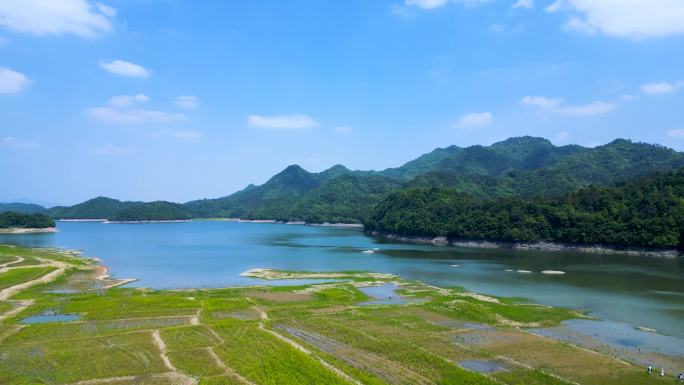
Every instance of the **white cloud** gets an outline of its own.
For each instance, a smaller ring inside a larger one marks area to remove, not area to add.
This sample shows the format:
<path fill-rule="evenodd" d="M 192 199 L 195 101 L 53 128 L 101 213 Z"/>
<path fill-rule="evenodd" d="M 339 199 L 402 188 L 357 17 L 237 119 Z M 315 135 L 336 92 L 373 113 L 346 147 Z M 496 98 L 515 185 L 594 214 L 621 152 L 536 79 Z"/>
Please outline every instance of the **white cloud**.
<path fill-rule="evenodd" d="M 334 128 L 334 131 L 340 133 L 349 133 L 353 131 L 353 128 L 349 126 L 339 126 Z"/>
<path fill-rule="evenodd" d="M 195 96 L 189 95 L 182 95 L 175 98 L 174 103 L 177 107 L 188 110 L 197 108 L 199 104 L 199 98 Z"/>
<path fill-rule="evenodd" d="M 563 6 L 563 1 L 561 0 L 556 0 L 556 1 L 550 4 L 546 7 L 545 6 L 545 11 L 548 13 L 554 13 L 560 10 Z"/>
<path fill-rule="evenodd" d="M 119 107 L 123 107 L 131 105 L 136 103 L 143 102 L 147 102 L 151 99 L 147 95 L 143 94 L 137 94 L 135 95 L 126 95 L 114 96 L 109 99 L 107 103 L 111 106 Z"/>
<path fill-rule="evenodd" d="M 523 8 L 530 9 L 534 8 L 534 0 L 518 0 L 513 6 L 512 4 L 512 8 Z"/>
<path fill-rule="evenodd" d="M 478 113 L 471 113 L 461 116 L 454 125 L 457 127 L 480 127 L 490 125 L 493 120 L 493 115 L 489 112 L 482 112 Z"/>
<path fill-rule="evenodd" d="M 20 92 L 29 86 L 31 82 L 29 78 L 25 75 L 21 73 L 5 67 L 0 67 L 0 94 L 8 94 Z"/>
<path fill-rule="evenodd" d="M 573 14 L 565 26 L 569 29 L 590 34 L 600 33 L 610 36 L 634 38 L 640 39 L 684 34 L 684 1 L 680 0 L 568 0 L 564 2 L 558 1 L 547 8 L 547 12 L 554 12 L 562 8 Z"/>
<path fill-rule="evenodd" d="M 122 145 L 106 144 L 102 146 L 95 149 L 95 153 L 99 155 L 107 156 L 111 156 L 128 155 L 133 153 L 137 151 L 137 148 L 133 145 L 130 144 L 126 145 Z"/>
<path fill-rule="evenodd" d="M 559 106 L 563 102 L 563 98 L 548 98 L 541 96 L 524 96 L 520 102 L 521 104 L 537 106 L 546 108 L 550 108 Z"/>
<path fill-rule="evenodd" d="M 534 106 L 542 108 L 561 115 L 572 116 L 589 116 L 603 114 L 611 111 L 617 107 L 617 105 L 613 103 L 598 101 L 592 103 L 581 105 L 563 105 L 563 98 L 548 98 L 541 96 L 527 96 L 521 99 L 521 104 Z"/>
<path fill-rule="evenodd" d="M 137 64 L 121 60 L 113 60 L 115 61 L 108 62 L 100 61 L 99 66 L 105 70 L 113 74 L 129 77 L 135 77 L 146 78 L 150 76 L 150 71 L 143 67 Z"/>
<path fill-rule="evenodd" d="M 94 119 L 109 123 L 126 124 L 155 123 L 172 123 L 182 120 L 185 116 L 182 114 L 162 111 L 141 109 L 119 109 L 108 107 L 96 107 L 91 108 L 86 111 L 89 116 Z"/>
<path fill-rule="evenodd" d="M 289 115 L 278 115 L 272 116 L 250 115 L 248 118 L 248 123 L 250 126 L 266 128 L 281 129 L 302 129 L 311 128 L 319 126 L 318 122 L 306 114 L 293 114 Z"/>
<path fill-rule="evenodd" d="M 15 138 L 15 137 L 8 136 L 0 138 L 0 147 L 5 147 L 15 149 L 32 149 L 38 147 L 39 143 L 34 141 Z"/>
<path fill-rule="evenodd" d="M 83 37 L 95 37 L 110 31 L 112 27 L 110 19 L 116 15 L 115 9 L 102 4 L 92 4 L 85 0 L 0 0 L 0 25 L 17 32 L 39 35 L 62 34 L 71 34 Z"/>
<path fill-rule="evenodd" d="M 115 9 L 101 3 L 97 3 L 96 6 L 99 11 L 103 14 L 109 17 L 115 17 L 117 13 Z"/>
<path fill-rule="evenodd" d="M 438 8 L 447 4 L 447 0 L 405 0 L 405 4 L 408 6 L 415 6 L 424 9 L 433 9 Z"/>
<path fill-rule="evenodd" d="M 621 97 L 620 98 L 625 101 L 635 101 L 639 99 L 640 97 L 639 95 L 635 94 L 623 94 L 619 96 Z"/>
<path fill-rule="evenodd" d="M 613 103 L 604 102 L 600 101 L 595 102 L 583 105 L 567 106 L 563 106 L 554 110 L 558 113 L 562 115 L 573 116 L 589 116 L 598 115 L 602 114 L 607 113 L 615 109 L 617 105 Z"/>
<path fill-rule="evenodd" d="M 666 132 L 669 137 L 680 139 L 684 139 L 684 129 L 673 129 Z"/>
<path fill-rule="evenodd" d="M 655 83 L 643 84 L 641 87 L 642 91 L 648 94 L 654 95 L 657 94 L 665 94 L 672 93 L 683 87 L 684 87 L 684 82 L 669 83 L 665 82 Z"/>

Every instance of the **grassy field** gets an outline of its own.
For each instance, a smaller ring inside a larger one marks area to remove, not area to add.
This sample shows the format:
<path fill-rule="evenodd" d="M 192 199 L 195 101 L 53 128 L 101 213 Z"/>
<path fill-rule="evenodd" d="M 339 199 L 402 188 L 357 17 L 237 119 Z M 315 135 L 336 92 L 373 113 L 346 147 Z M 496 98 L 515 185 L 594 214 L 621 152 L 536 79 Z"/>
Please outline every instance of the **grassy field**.
<path fill-rule="evenodd" d="M 648 384 L 669 383 L 673 380 L 649 376 L 641 368 L 618 359 L 525 332 L 524 328 L 552 326 L 570 318 L 585 317 L 572 310 L 529 304 L 520 299 L 495 298 L 466 292 L 458 288 L 444 289 L 406 281 L 390 275 L 361 272 L 325 273 L 254 271 L 250 274 L 271 279 L 318 277 L 334 278 L 340 282 L 309 285 L 168 291 L 114 287 L 104 290 L 108 283 L 97 271 L 95 262 L 70 253 L 0 246 L 0 265 L 23 257 L 22 265 L 11 267 L 0 275 L 0 294 L 18 284 L 25 286 L 0 304 L 0 384 L 108 384 L 113 385 L 154 384 L 261 384 L 265 385 L 298 384 L 507 384 L 511 385 L 564 384 Z M 400 305 L 361 305 L 370 299 L 362 290 L 364 286 L 393 283 L 407 303 Z M 77 320 L 27 324 L 21 321 L 28 316 L 77 315 Z M 63 273 L 46 283 L 39 279 L 58 268 Z M 497 366 L 492 372 L 472 369 L 472 363 Z"/>

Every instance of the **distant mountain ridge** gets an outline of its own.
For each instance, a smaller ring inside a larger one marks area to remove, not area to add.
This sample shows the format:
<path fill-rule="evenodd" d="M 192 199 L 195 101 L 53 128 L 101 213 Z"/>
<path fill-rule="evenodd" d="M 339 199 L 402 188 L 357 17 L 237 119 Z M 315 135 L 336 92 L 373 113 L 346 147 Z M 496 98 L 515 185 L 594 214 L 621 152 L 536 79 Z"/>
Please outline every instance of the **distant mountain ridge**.
<path fill-rule="evenodd" d="M 593 185 L 608 185 L 660 172 L 672 171 L 684 166 L 684 154 L 662 146 L 619 139 L 602 146 L 587 148 L 577 145 L 556 146 L 544 138 L 526 136 L 507 139 L 488 146 L 448 147 L 436 149 L 398 167 L 377 171 L 353 171 L 339 164 L 319 173 L 308 172 L 298 165 L 290 165 L 261 185 L 249 185 L 245 189 L 221 198 L 195 200 L 183 204 L 151 202 L 124 202 L 109 198 L 100 197 L 69 207 L 55 207 L 46 211 L 52 218 L 113 219 L 123 211 L 135 206 L 136 218 L 168 217 L 174 219 L 221 217 L 252 219 L 299 220 L 315 223 L 326 222 L 361 223 L 371 212 L 376 205 L 398 190 L 418 188 L 448 188 L 482 198 L 501 198 L 521 196 L 557 196 Z M 168 215 L 161 214 L 168 209 Z"/>

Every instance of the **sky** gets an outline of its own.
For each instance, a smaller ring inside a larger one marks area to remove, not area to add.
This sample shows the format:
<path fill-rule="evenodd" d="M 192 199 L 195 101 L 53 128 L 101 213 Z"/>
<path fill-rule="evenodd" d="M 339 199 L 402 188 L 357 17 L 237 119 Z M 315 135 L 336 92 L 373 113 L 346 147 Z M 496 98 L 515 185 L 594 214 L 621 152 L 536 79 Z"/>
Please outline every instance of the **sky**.
<path fill-rule="evenodd" d="M 251 183 L 259 184 L 295 162 L 310 171 L 321 171 L 336 164 L 363 170 L 398 166 L 438 147 L 494 143 L 512 136 L 530 135 L 548 138 L 555 144 L 601 145 L 620 137 L 684 150 L 684 0 L 265 0 L 100 0 L 0 0 L 0 201 L 34 201 L 46 204 L 73 204 L 100 195 L 126 200 L 187 200 L 225 196 Z"/>

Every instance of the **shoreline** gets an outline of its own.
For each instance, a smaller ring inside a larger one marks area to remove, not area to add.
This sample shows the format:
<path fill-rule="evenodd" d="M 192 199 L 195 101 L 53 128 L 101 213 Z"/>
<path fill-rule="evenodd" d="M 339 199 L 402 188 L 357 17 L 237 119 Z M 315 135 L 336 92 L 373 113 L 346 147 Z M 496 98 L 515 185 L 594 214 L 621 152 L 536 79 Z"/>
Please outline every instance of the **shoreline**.
<path fill-rule="evenodd" d="M 630 247 L 622 248 L 609 245 L 602 245 L 572 244 L 553 242 L 546 242 L 542 241 L 533 243 L 478 240 L 451 240 L 444 236 L 431 237 L 427 236 L 407 236 L 373 231 L 371 232 L 365 232 L 368 236 L 399 242 L 419 244 L 428 244 L 438 246 L 445 246 L 470 248 L 493 249 L 508 249 L 524 251 L 538 251 L 571 252 L 598 254 L 641 256 L 657 257 L 662 258 L 676 258 L 683 256 L 677 249 L 660 249 L 638 248 Z"/>
<path fill-rule="evenodd" d="M 27 234 L 48 233 L 54 233 L 58 232 L 57 227 L 50 227 L 48 228 L 12 228 L 0 229 L 0 234 Z"/>

